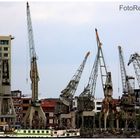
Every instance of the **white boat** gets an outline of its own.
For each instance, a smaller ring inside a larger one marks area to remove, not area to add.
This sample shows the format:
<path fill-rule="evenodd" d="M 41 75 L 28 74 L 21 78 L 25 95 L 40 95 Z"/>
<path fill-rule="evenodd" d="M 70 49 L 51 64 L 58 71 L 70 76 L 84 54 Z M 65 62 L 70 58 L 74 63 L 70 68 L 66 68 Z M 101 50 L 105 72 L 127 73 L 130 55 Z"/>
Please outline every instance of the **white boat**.
<path fill-rule="evenodd" d="M 74 137 L 72 138 L 76 137 L 80 137 L 80 133 L 79 129 L 75 129 L 61 130 L 45 129 L 15 129 L 15 130 L 11 132 L 12 131 L 6 131 L 1 133 L 0 137 L 6 137 L 25 138 L 25 137 L 27 138 L 31 137 L 29 138 L 33 137 L 32 138 L 38 137 L 39 138 L 47 137 L 45 138 L 49 137 L 51 138 L 52 136 L 52 138 L 55 137 L 53 138 L 60 137 L 67 137 L 65 138 Z"/>

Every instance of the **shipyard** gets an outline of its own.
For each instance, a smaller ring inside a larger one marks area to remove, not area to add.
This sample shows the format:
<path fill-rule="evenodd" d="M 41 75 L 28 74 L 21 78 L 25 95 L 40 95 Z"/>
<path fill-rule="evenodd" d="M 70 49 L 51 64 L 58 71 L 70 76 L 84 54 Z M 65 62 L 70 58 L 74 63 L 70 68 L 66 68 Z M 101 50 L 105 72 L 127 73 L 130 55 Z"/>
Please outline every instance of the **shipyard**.
<path fill-rule="evenodd" d="M 50 6 L 49 9 L 50 14 L 46 18 L 38 12 L 33 16 L 33 12 L 38 11 L 40 3 L 28 2 L 16 3 L 25 13 L 23 17 L 22 12 L 17 12 L 14 3 L 8 3 L 2 4 L 0 1 L 0 6 L 6 7 L 6 5 L 12 6 L 8 9 L 12 10 L 15 8 L 14 14 L 16 16 L 21 14 L 20 18 L 23 19 L 22 24 L 20 24 L 26 26 L 22 28 L 23 37 L 20 30 L 19 32 L 19 36 L 7 35 L 3 35 L 0 32 L 0 138 L 140 138 L 140 59 L 139 46 L 140 44 L 138 35 L 135 36 L 135 29 L 139 31 L 137 27 L 135 27 L 129 32 L 121 32 L 116 40 L 112 40 L 114 33 L 111 37 L 109 34 L 114 30 L 121 30 L 119 23 L 123 23 L 124 21 L 119 21 L 117 26 L 115 21 L 115 25 L 109 32 L 97 24 L 95 27 L 92 20 L 92 28 L 86 28 L 88 32 L 92 32 L 91 34 L 87 35 L 91 42 L 86 41 L 81 31 L 77 32 L 79 36 L 72 34 L 70 39 L 68 33 L 64 34 L 62 31 L 66 32 L 66 26 L 71 26 L 76 29 L 80 28 L 79 15 L 74 13 L 76 27 L 74 25 L 70 20 L 71 16 L 68 17 L 69 22 L 63 20 L 60 22 L 57 29 L 57 20 L 63 19 L 57 12 L 62 9 L 61 16 L 70 15 L 70 13 L 65 13 L 63 9 L 68 10 L 69 6 L 76 11 L 74 7 L 80 6 L 84 9 L 91 9 L 94 4 L 94 8 L 100 6 L 100 5 L 92 3 L 83 5 L 83 3 L 59 3 L 59 4 L 67 7 L 59 9 L 54 3 L 56 2 L 48 3 L 46 2 L 40 10 L 45 11 L 46 7 L 47 3 Z M 47 26 L 46 22 L 51 23 L 49 20 L 53 20 L 52 15 L 57 14 L 57 17 L 52 25 L 52 29 L 45 30 L 44 26 Z M 128 39 L 130 46 L 128 47 L 124 45 L 127 39 L 122 37 L 124 34 L 130 37 L 129 33 L 133 31 L 131 38 L 135 37 L 134 42 Z M 73 48 L 69 48 L 81 34 L 81 37 L 78 42 L 82 42 L 80 46 L 73 50 Z M 50 48 L 51 51 L 49 53 L 49 47 L 42 47 L 37 44 L 44 41 L 49 42 Z M 81 25 L 82 29 L 86 25 L 88 26 L 86 18 L 82 18 L 83 26 Z M 53 30 L 53 33 L 45 36 L 37 33 L 49 32 Z M 17 45 L 16 42 L 21 37 L 23 39 L 24 45 L 22 45 L 22 41 Z M 9 30 L 11 27 L 1 28 L 4 18 L 3 18 L 0 28 L 4 30 Z M 62 21 L 67 25 L 61 25 L 64 30 L 59 29 Z M 14 45 L 19 47 L 17 51 L 13 51 Z M 13 25 L 12 30 L 14 30 L 20 25 Z M 111 6 L 113 3 L 107 5 L 103 3 L 103 7 Z M 53 38 L 53 36 L 59 30 L 58 36 Z M 61 52 L 64 47 L 67 51 L 67 55 L 65 52 Z M 55 92 L 57 85 L 59 89 L 56 94 Z M 129 19 L 133 22 L 133 19 L 127 18 L 126 23 L 127 23 Z M 81 48 L 82 44 L 86 46 L 85 49 Z M 60 62 L 60 65 L 56 64 L 55 60 Z M 69 29 L 69 33 L 73 32 L 74 30 Z M 114 15 L 109 11 L 108 13 L 114 17 Z M 47 58 L 51 56 L 52 51 L 54 57 Z M 51 80 L 52 85 L 47 85 Z M 56 8 L 54 13 L 51 9 Z M 41 66 L 46 69 L 40 70 Z M 67 36 L 69 37 L 65 40 L 62 40 Z M 108 42 L 109 47 L 105 46 Z M 33 23 L 39 23 L 38 26 Z M 129 29 L 133 27 L 130 24 Z M 79 21 L 75 19 L 79 17 Z M 54 64 L 46 64 L 51 62 Z M 28 88 L 26 89 L 24 82 Z M 59 40 L 57 37 L 63 39 Z M 27 60 L 20 60 L 24 58 Z M 58 67 L 54 66 L 55 63 Z M 127 25 L 125 28 L 128 29 Z M 115 43 L 111 46 L 114 41 Z M 45 12 L 41 14 L 46 14 Z"/>

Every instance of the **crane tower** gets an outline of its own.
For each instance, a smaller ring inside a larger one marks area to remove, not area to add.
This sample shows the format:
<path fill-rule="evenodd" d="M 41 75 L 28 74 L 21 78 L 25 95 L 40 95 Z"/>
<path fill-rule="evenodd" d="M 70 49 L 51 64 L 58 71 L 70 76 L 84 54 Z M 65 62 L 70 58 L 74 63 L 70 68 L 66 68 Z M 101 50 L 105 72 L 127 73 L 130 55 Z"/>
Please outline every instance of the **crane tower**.
<path fill-rule="evenodd" d="M 27 4 L 27 19 L 28 35 L 29 43 L 30 59 L 30 71 L 31 85 L 32 95 L 31 104 L 28 109 L 23 121 L 24 121 L 24 125 L 25 127 L 34 128 L 45 128 L 46 126 L 46 118 L 45 113 L 44 113 L 42 108 L 38 99 L 38 86 L 39 78 L 37 66 L 37 57 L 36 55 L 34 41 L 33 36 L 33 32 L 31 20 L 30 11 L 28 1 Z"/>
<path fill-rule="evenodd" d="M 130 85 L 130 80 L 134 79 L 134 77 L 130 76 L 128 76 L 126 70 L 124 61 L 123 52 L 121 46 L 118 46 L 119 53 L 120 65 L 121 75 L 122 81 L 122 85 L 123 93 L 124 93 L 121 98 L 121 108 L 123 116 L 121 117 L 124 119 L 125 123 L 125 130 L 127 131 L 129 127 L 131 128 L 135 128 L 136 124 L 136 120 L 135 107 L 135 99 L 134 90 L 131 84 Z"/>

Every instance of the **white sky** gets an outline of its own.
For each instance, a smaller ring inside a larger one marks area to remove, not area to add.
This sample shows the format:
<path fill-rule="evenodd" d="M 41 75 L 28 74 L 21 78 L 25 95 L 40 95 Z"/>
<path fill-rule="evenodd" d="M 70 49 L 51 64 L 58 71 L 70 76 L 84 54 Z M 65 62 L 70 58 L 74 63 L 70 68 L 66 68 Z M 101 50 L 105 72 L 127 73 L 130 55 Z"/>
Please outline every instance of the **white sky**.
<path fill-rule="evenodd" d="M 33 27 L 35 44 L 36 52 L 38 56 L 38 66 L 40 78 L 39 87 L 40 98 L 58 97 L 60 93 L 66 86 L 81 63 L 87 51 L 91 51 L 91 54 L 87 61 L 85 68 L 76 93 L 77 96 L 82 92 L 88 81 L 89 76 L 95 57 L 97 50 L 95 34 L 94 28 L 97 28 L 101 41 L 103 44 L 103 51 L 108 70 L 112 72 L 113 86 L 114 90 L 113 97 L 121 96 L 121 86 L 119 64 L 118 49 L 118 45 L 122 46 L 124 52 L 125 62 L 127 63 L 131 54 L 135 52 L 139 52 L 139 48 L 140 44 L 139 40 L 140 28 L 140 11 L 119 11 L 119 5 L 136 5 L 140 6 L 140 2 L 107 2 L 81 1 L 74 2 L 46 1 L 38 2 L 40 1 L 29 2 Z M 29 53 L 27 33 L 26 12 L 26 2 L 22 1 L 23 2 L 0 2 L 0 15 L 1 19 L 0 26 L 0 35 L 12 35 L 16 38 L 12 42 L 12 90 L 20 89 L 24 94 L 31 94 L 29 72 L 30 67 L 29 58 Z M 96 90 L 96 97 L 98 98 L 103 97 L 102 87 L 101 86 L 100 76 L 99 74 Z M 132 65 L 131 67 L 127 67 L 128 71 L 131 75 L 135 75 Z M 28 82 L 25 81 L 28 77 Z M 118 92 L 119 87 L 120 91 Z M 136 85 L 137 81 L 135 81 Z"/>

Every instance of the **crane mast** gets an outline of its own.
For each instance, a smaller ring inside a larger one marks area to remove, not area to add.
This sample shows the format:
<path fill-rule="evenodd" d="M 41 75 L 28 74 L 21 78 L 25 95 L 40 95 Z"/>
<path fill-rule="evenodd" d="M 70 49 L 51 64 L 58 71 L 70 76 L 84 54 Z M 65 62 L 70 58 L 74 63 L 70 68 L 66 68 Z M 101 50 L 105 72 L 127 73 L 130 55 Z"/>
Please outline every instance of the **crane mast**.
<path fill-rule="evenodd" d="M 25 127 L 29 127 L 27 125 L 28 123 L 30 128 L 39 128 L 46 127 L 46 118 L 45 113 L 44 113 L 39 101 L 38 100 L 38 86 L 39 78 L 37 64 L 37 58 L 35 50 L 34 40 L 33 36 L 33 32 L 31 19 L 30 10 L 28 2 L 27 3 L 27 22 L 28 36 L 29 44 L 30 60 L 30 75 L 31 83 L 32 97 L 31 101 L 32 99 L 31 105 L 30 105 L 24 118 L 24 123 Z M 37 119 L 37 123 L 36 121 Z M 29 120 L 29 123 L 28 122 Z"/>
<path fill-rule="evenodd" d="M 99 60 L 100 70 L 101 76 L 102 86 L 104 94 L 104 98 L 102 102 L 102 106 L 99 118 L 99 127 L 101 130 L 101 121 L 103 116 L 104 120 L 104 130 L 106 130 L 107 124 L 107 117 L 110 116 L 112 117 L 109 120 L 110 124 L 110 128 L 113 129 L 114 125 L 113 120 L 114 109 L 113 102 L 112 94 L 113 96 L 113 90 L 112 81 L 111 72 L 108 72 L 107 69 L 105 62 L 105 61 L 102 49 L 102 43 L 100 41 L 97 29 L 95 29 L 97 44 L 97 46 L 100 51 L 99 56 Z"/>
<path fill-rule="evenodd" d="M 130 82 L 130 80 L 134 80 L 134 78 L 127 75 L 125 67 L 123 54 L 122 50 L 120 46 L 118 46 L 119 53 L 120 65 L 121 72 L 122 84 L 123 93 L 124 93 L 121 98 L 120 103 L 121 113 L 122 111 L 123 116 L 122 116 L 125 121 L 125 130 L 126 132 L 129 127 L 133 128 L 131 127 L 135 128 L 136 126 L 136 120 L 135 105 L 135 99 L 134 90 L 131 85 Z"/>
<path fill-rule="evenodd" d="M 140 89 L 140 55 L 137 53 L 135 53 L 131 55 L 128 63 L 129 66 L 132 62 L 133 64 L 133 65 L 135 72 L 138 84 L 138 85 Z"/>
<path fill-rule="evenodd" d="M 36 55 L 34 42 L 33 33 L 31 18 L 29 6 L 28 2 L 27 5 L 27 18 L 28 36 L 29 44 L 30 60 L 31 69 L 30 72 L 30 76 L 32 84 L 31 83 L 32 95 L 32 102 L 34 102 L 35 103 L 38 99 L 38 86 L 39 78 L 37 66 L 37 59 Z"/>
<path fill-rule="evenodd" d="M 125 67 L 124 59 L 122 50 L 121 46 L 118 46 L 119 53 L 120 65 L 121 75 L 122 83 L 123 93 L 130 93 L 132 90 L 132 88 L 129 81 L 131 77 L 127 75 Z"/>
<path fill-rule="evenodd" d="M 112 96 L 113 87 L 112 86 L 111 72 L 108 72 L 107 69 L 105 62 L 105 61 L 102 49 L 102 43 L 100 41 L 97 29 L 95 29 L 97 44 L 97 46 L 100 51 L 99 56 L 99 60 L 100 68 L 101 78 L 102 84 L 104 95 L 105 97 L 110 96 Z"/>

